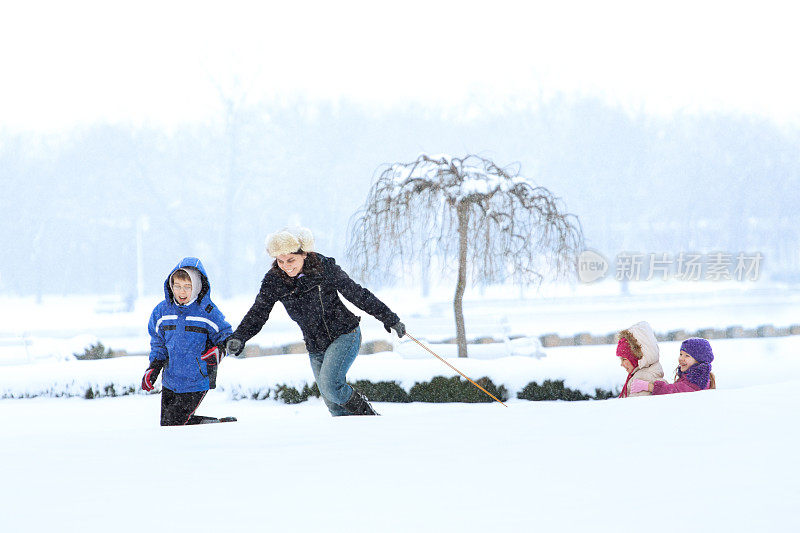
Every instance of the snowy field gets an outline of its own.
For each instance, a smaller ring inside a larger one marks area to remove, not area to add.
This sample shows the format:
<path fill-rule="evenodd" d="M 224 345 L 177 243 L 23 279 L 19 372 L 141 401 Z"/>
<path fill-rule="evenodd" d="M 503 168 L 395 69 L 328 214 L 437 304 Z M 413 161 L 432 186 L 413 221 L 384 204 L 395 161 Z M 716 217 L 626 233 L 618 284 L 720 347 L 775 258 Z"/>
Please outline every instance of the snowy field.
<path fill-rule="evenodd" d="M 158 428 L 159 396 L 134 396 L 101 400 L 45 399 L 0 401 L 2 473 L 0 488 L 0 529 L 10 532 L 161 531 L 490 531 L 495 530 L 536 531 L 797 531 L 800 526 L 797 446 L 800 381 L 779 384 L 658 397 L 590 402 L 532 402 L 511 400 L 507 409 L 497 404 L 377 404 L 381 417 L 330 418 L 318 399 L 292 407 L 268 401 L 229 401 L 219 394 L 210 394 L 201 411 L 206 414 L 240 416 L 238 423 L 177 428 Z"/>
<path fill-rule="evenodd" d="M 239 417 L 238 423 L 178 428 L 158 427 L 159 394 L 95 399 L 45 397 L 1 400 L 0 532 L 109 531 L 268 531 L 288 529 L 338 532 L 538 530 L 576 531 L 800 531 L 797 411 L 800 404 L 800 337 L 712 340 L 719 390 L 670 396 L 582 402 L 531 402 L 515 399 L 515 393 L 531 380 L 564 379 L 566 386 L 588 392 L 619 387 L 625 379 L 611 345 L 547 348 L 541 357 L 508 356 L 504 343 L 473 347 L 475 358 L 451 361 L 473 378 L 488 376 L 511 392 L 508 409 L 498 404 L 375 404 L 382 417 L 331 418 L 318 398 L 295 406 L 272 401 L 232 400 L 240 393 L 280 383 L 301 387 L 312 379 L 306 355 L 224 360 L 217 388 L 203 401 L 199 414 Z M 777 287 L 708 289 L 699 285 L 687 291 L 632 286 L 633 295 L 621 298 L 602 285 L 526 298 L 507 290 L 472 293 L 466 304 L 468 336 L 608 333 L 647 319 L 657 331 L 771 324 L 780 327 L 800 322 L 798 290 Z M 73 393 L 106 383 L 137 387 L 147 356 L 134 356 L 97 361 L 76 361 L 70 356 L 94 340 L 130 352 L 147 351 L 146 320 L 155 301 L 138 302 L 132 313 L 105 313 L 97 310 L 98 298 L 46 298 L 42 304 L 4 298 L 0 350 L 0 391 L 4 396 Z M 445 366 L 398 341 L 393 352 L 358 357 L 349 379 L 396 380 L 405 388 L 436 375 L 455 375 Z M 414 332 L 448 357 L 454 347 L 434 343 L 452 334 L 450 305 L 444 292 L 425 299 L 395 290 L 379 294 L 395 308 Z M 299 332 L 279 307 L 256 342 L 266 346 L 299 341 Z M 662 364 L 669 378 L 677 362 L 678 343 L 660 342 Z M 221 303 L 234 326 L 250 304 L 248 298 Z M 389 338 L 375 320 L 364 318 L 364 340 Z"/>

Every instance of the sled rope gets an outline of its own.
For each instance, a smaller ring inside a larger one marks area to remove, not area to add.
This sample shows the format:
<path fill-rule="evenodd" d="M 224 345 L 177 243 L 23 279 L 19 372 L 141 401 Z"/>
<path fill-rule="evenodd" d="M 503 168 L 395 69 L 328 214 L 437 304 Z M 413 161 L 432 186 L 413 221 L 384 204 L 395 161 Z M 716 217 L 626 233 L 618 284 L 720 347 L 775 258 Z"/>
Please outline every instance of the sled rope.
<path fill-rule="evenodd" d="M 427 347 L 413 336 L 406 332 L 405 335 L 407 336 L 425 350 L 447 365 L 449 367 L 454 370 L 463 377 L 483 392 L 502 405 L 508 408 L 508 406 L 501 401 L 478 384 L 463 373 Z"/>

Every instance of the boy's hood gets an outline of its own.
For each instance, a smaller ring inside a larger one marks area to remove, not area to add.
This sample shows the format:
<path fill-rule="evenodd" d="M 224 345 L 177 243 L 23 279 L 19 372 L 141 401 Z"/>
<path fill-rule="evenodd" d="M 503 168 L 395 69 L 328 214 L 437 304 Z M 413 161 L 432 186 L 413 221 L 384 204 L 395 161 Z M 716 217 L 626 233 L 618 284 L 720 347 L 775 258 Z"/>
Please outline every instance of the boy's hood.
<path fill-rule="evenodd" d="M 167 276 L 164 283 L 165 299 L 170 302 L 174 302 L 174 297 L 170 285 L 171 275 L 177 270 L 183 268 L 189 268 L 194 269 L 199 272 L 201 280 L 201 289 L 197 296 L 196 302 L 200 303 L 205 299 L 210 297 L 210 283 L 202 263 L 198 258 L 192 257 L 185 257 L 173 268 Z"/>

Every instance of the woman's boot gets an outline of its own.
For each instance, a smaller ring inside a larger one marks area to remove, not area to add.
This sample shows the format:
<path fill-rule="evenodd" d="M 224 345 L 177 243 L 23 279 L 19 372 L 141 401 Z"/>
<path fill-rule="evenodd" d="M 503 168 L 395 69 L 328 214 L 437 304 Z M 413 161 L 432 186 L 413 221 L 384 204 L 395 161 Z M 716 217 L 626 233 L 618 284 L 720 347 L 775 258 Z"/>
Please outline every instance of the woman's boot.
<path fill-rule="evenodd" d="M 348 400 L 343 406 L 351 415 L 378 415 L 378 413 L 374 410 L 366 397 L 353 388 L 353 392 Z"/>

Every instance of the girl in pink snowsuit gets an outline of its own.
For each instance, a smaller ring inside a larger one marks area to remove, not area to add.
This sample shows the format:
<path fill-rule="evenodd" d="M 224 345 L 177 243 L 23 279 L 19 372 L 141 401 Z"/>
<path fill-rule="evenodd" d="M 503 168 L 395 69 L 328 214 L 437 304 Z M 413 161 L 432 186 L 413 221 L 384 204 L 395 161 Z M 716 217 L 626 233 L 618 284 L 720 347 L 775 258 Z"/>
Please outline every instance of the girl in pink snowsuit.
<path fill-rule="evenodd" d="M 664 381 L 656 381 L 652 383 L 636 379 L 631 382 L 631 391 L 649 391 L 656 395 L 695 391 L 715 388 L 715 379 L 711 369 L 711 363 L 714 357 L 710 344 L 706 339 L 696 338 L 691 338 L 684 341 L 680 347 L 679 366 L 676 371 L 676 379 L 674 383 L 670 384 Z"/>

